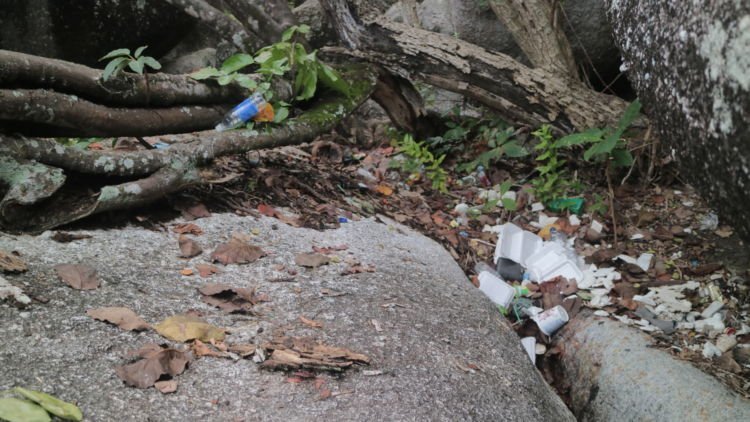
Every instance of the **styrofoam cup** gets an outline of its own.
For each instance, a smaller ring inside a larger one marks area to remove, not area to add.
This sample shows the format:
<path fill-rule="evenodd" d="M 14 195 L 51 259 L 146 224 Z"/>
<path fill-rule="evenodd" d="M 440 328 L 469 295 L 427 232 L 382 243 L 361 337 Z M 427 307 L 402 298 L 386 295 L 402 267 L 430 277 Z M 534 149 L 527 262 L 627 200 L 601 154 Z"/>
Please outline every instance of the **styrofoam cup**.
<path fill-rule="evenodd" d="M 565 309 L 562 306 L 558 305 L 531 318 L 537 323 L 540 330 L 546 335 L 550 336 L 566 323 L 569 321 L 569 317 Z"/>
<path fill-rule="evenodd" d="M 527 270 L 532 281 L 541 282 L 547 281 L 560 276 L 579 282 L 583 280 L 583 274 L 575 263 L 570 260 L 566 255 L 562 247 L 555 243 L 546 243 L 543 247 L 527 259 L 526 264 Z"/>
<path fill-rule="evenodd" d="M 526 337 L 521 339 L 522 346 L 528 355 L 533 364 L 535 364 L 536 354 L 536 341 L 535 337 Z"/>
<path fill-rule="evenodd" d="M 478 278 L 480 284 L 479 289 L 496 304 L 506 308 L 510 305 L 515 295 L 515 289 L 503 280 L 495 275 L 487 271 L 483 271 L 479 273 Z"/>

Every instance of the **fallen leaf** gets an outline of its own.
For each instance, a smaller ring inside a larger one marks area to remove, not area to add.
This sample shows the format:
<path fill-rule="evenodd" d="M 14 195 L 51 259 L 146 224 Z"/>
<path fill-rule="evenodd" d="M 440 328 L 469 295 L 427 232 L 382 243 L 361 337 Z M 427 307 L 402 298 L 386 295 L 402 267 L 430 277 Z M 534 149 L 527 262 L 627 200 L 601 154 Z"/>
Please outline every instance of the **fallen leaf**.
<path fill-rule="evenodd" d="M 733 230 L 728 226 L 723 226 L 713 232 L 717 235 L 722 238 L 726 238 L 730 237 L 733 233 Z"/>
<path fill-rule="evenodd" d="M 386 185 L 379 185 L 375 187 L 375 191 L 385 196 L 389 196 L 393 194 L 393 189 L 390 187 Z"/>
<path fill-rule="evenodd" d="M 125 330 L 134 331 L 142 331 L 150 328 L 150 325 L 138 316 L 135 312 L 128 308 L 124 307 L 105 307 L 101 308 L 91 309 L 85 312 L 93 318 L 102 321 L 108 322 L 115 325 Z"/>
<path fill-rule="evenodd" d="M 178 244 L 181 252 L 181 257 L 186 258 L 191 258 L 196 256 L 202 253 L 202 249 L 199 244 L 185 235 L 180 235 L 178 240 Z"/>
<path fill-rule="evenodd" d="M 64 232 L 60 232 L 58 231 L 50 238 L 57 242 L 64 243 L 68 243 L 77 240 L 87 239 L 93 236 L 82 234 L 76 234 Z"/>
<path fill-rule="evenodd" d="M 45 409 L 32 402 L 11 397 L 4 397 L 0 399 L 0 419 L 12 422 L 25 422 L 29 421 L 44 422 L 52 421 Z"/>
<path fill-rule="evenodd" d="M 202 296 L 202 300 L 209 305 L 215 306 L 229 313 L 251 313 L 254 305 L 261 302 L 268 301 L 267 294 L 255 294 L 255 288 L 250 289 L 246 288 L 237 288 L 226 284 L 218 283 L 212 283 L 204 286 L 198 289 Z"/>
<path fill-rule="evenodd" d="M 166 376 L 174 377 L 180 374 L 184 371 L 191 359 L 191 354 L 170 348 L 163 348 L 157 345 L 151 345 L 150 352 L 137 361 L 133 363 L 117 367 L 116 370 L 117 375 L 128 385 L 143 389 L 153 386 L 161 377 Z"/>
<path fill-rule="evenodd" d="M 314 252 L 327 255 L 328 254 L 330 254 L 334 252 L 346 250 L 348 249 L 348 245 L 344 244 L 340 244 L 342 245 L 336 245 L 332 246 L 324 247 L 313 246 L 312 248 Z"/>
<path fill-rule="evenodd" d="M 208 264 L 196 264 L 195 267 L 198 271 L 200 277 L 205 278 L 206 278 L 213 274 L 220 272 L 218 267 Z"/>
<path fill-rule="evenodd" d="M 97 278 L 96 270 L 86 265 L 80 264 L 61 264 L 54 267 L 58 276 L 63 282 L 75 289 L 82 290 L 89 290 L 98 288 L 101 284 Z"/>
<path fill-rule="evenodd" d="M 348 275 L 369 272 L 375 272 L 375 267 L 371 265 L 365 264 L 353 264 L 343 271 L 340 275 Z"/>
<path fill-rule="evenodd" d="M 172 227 L 172 232 L 179 234 L 186 234 L 199 235 L 203 234 L 202 228 L 193 223 L 178 223 Z"/>
<path fill-rule="evenodd" d="M 194 273 L 195 272 L 191 269 L 187 268 L 180 270 L 180 274 L 184 276 L 192 276 Z"/>
<path fill-rule="evenodd" d="M 202 357 L 206 356 L 219 357 L 228 357 L 228 355 L 221 351 L 213 350 L 210 346 L 205 343 L 201 341 L 196 339 L 192 344 L 191 349 L 195 356 Z"/>
<path fill-rule="evenodd" d="M 184 218 L 189 221 L 201 218 L 209 217 L 212 215 L 208 210 L 204 204 L 198 204 L 185 206 L 178 208 Z"/>
<path fill-rule="evenodd" d="M 162 381 L 158 381 L 154 383 L 154 386 L 160 393 L 165 394 L 173 393 L 177 391 L 178 384 L 176 380 L 166 380 Z"/>
<path fill-rule="evenodd" d="M 256 348 L 255 344 L 236 344 L 228 346 L 228 351 L 237 354 L 243 358 L 248 358 L 255 354 Z"/>
<path fill-rule="evenodd" d="M 210 339 L 223 340 L 225 336 L 225 330 L 210 324 L 197 317 L 189 315 L 173 315 L 153 327 L 161 335 L 166 338 L 174 341 L 185 342 L 196 339 L 203 341 L 210 341 Z"/>
<path fill-rule="evenodd" d="M 27 271 L 27 266 L 25 262 L 21 259 L 13 255 L 2 250 L 0 250 L 0 268 L 3 272 L 10 273 L 18 273 Z"/>
<path fill-rule="evenodd" d="M 330 263 L 331 259 L 327 256 L 322 254 L 316 253 L 299 253 L 295 258 L 295 263 L 300 266 L 314 268 Z"/>
<path fill-rule="evenodd" d="M 298 317 L 302 323 L 312 328 L 319 328 L 317 329 L 323 328 L 323 324 L 317 321 L 309 319 L 303 316 Z"/>
<path fill-rule="evenodd" d="M 77 421 L 81 421 L 83 417 L 81 410 L 75 405 L 48 394 L 34 390 L 30 390 L 20 387 L 16 387 L 11 390 L 36 403 L 48 412 L 65 420 Z"/>
<path fill-rule="evenodd" d="M 293 370 L 302 369 L 323 370 L 339 372 L 344 370 L 355 364 L 369 364 L 370 360 L 366 355 L 356 353 L 344 348 L 333 347 L 320 343 L 308 338 L 298 338 L 282 337 L 263 344 L 262 348 L 271 353 L 269 358 L 261 364 L 261 368 L 275 370 Z"/>
<path fill-rule="evenodd" d="M 248 244 L 242 241 L 235 239 L 229 240 L 229 242 L 219 245 L 212 254 L 211 257 L 213 261 L 217 261 L 225 265 L 232 264 L 240 264 L 251 263 L 267 255 L 260 247 Z"/>
<path fill-rule="evenodd" d="M 257 210 L 262 214 L 269 217 L 275 217 L 277 212 L 276 209 L 266 204 L 262 204 L 258 205 Z"/>

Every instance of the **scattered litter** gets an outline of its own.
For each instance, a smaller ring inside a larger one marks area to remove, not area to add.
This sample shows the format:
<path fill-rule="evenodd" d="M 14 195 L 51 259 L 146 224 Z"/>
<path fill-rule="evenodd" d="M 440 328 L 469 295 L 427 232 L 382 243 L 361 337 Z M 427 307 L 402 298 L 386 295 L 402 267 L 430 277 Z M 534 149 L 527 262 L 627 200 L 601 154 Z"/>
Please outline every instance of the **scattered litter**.
<path fill-rule="evenodd" d="M 710 318 L 717 312 L 723 308 L 724 304 L 723 302 L 715 301 L 714 301 L 701 313 L 701 317 L 704 319 L 708 319 Z"/>
<path fill-rule="evenodd" d="M 702 355 L 706 358 L 720 357 L 722 354 L 721 350 L 712 343 L 709 341 L 704 344 Z"/>
<path fill-rule="evenodd" d="M 521 343 L 523 347 L 532 362 L 535 366 L 536 360 L 536 339 L 533 337 L 525 337 L 521 339 Z"/>
<path fill-rule="evenodd" d="M 27 305 L 31 303 L 31 298 L 24 294 L 24 292 L 19 288 L 10 284 L 6 279 L 0 276 L 0 299 L 11 298 L 17 302 L 22 305 Z"/>
<path fill-rule="evenodd" d="M 553 334 L 563 325 L 569 321 L 569 317 L 566 311 L 562 306 L 558 305 L 539 314 L 533 317 L 532 320 L 536 322 L 541 332 L 549 336 Z"/>
<path fill-rule="evenodd" d="M 738 343 L 737 339 L 735 335 L 721 334 L 716 340 L 716 346 L 722 353 L 726 353 L 736 346 Z"/>
<path fill-rule="evenodd" d="M 700 223 L 699 230 L 704 231 L 714 231 L 718 229 L 719 221 L 718 215 L 712 211 L 707 214 L 701 219 Z"/>
<path fill-rule="evenodd" d="M 544 206 L 541 202 L 537 202 L 532 204 L 531 209 L 532 212 L 537 212 L 542 211 L 546 208 Z"/>

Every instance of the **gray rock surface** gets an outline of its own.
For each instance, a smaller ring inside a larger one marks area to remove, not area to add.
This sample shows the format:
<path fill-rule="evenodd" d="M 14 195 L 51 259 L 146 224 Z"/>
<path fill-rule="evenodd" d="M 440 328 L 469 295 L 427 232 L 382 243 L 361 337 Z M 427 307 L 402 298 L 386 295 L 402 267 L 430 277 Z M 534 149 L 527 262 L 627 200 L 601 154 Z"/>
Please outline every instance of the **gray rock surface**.
<path fill-rule="evenodd" d="M 591 316 L 581 313 L 561 330 L 560 342 L 563 348 L 561 359 L 564 376 L 570 383 L 571 406 L 579 421 L 641 421 L 645 420 L 664 421 L 750 421 L 750 402 L 727 388 L 718 381 L 687 362 L 674 359 L 663 351 L 652 347 L 653 339 L 641 331 L 610 319 Z"/>
<path fill-rule="evenodd" d="M 208 252 L 190 261 L 179 259 L 176 234 L 133 228 L 87 231 L 94 237 L 65 244 L 53 242 L 48 232 L 37 237 L 0 235 L 0 249 L 18 251 L 29 264 L 30 272 L 5 277 L 30 295 L 50 299 L 47 304 L 35 303 L 24 311 L 0 302 L 0 362 L 0 390 L 19 385 L 52 393 L 63 399 L 78 402 L 88 421 L 283 420 L 460 420 L 557 421 L 574 420 L 570 413 L 526 357 L 516 336 L 486 298 L 468 282 L 449 254 L 433 241 L 395 223 L 382 224 L 372 220 L 343 224 L 340 229 L 322 232 L 292 228 L 273 219 L 218 215 L 195 222 L 206 232 L 194 238 L 208 251 L 235 233 L 247 234 L 257 229 L 252 241 L 270 254 L 250 265 L 230 265 L 208 279 L 181 276 L 179 270 L 208 260 Z M 383 371 L 383 375 L 369 376 L 358 368 L 337 377 L 324 377 L 335 396 L 322 401 L 311 383 L 291 384 L 283 373 L 260 371 L 254 362 L 204 358 L 195 361 L 178 379 L 179 391 L 169 395 L 127 387 L 116 376 L 113 368 L 126 362 L 125 353 L 146 343 L 165 341 L 153 332 L 131 333 L 87 317 L 85 310 L 104 306 L 129 306 L 151 324 L 193 308 L 204 313 L 209 322 L 230 328 L 229 342 L 262 342 L 277 333 L 305 335 L 370 356 L 373 361 L 368 369 Z M 208 282 L 223 282 L 242 287 L 254 287 L 270 296 L 270 302 L 257 306 L 261 316 L 225 315 L 201 302 L 195 289 Z M 342 276 L 347 264 L 342 262 L 310 270 L 293 265 L 295 254 L 311 251 L 312 245 L 327 246 L 348 244 L 348 250 L 336 253 L 343 259 L 350 257 L 376 267 L 376 272 Z M 98 290 L 76 291 L 60 283 L 51 267 L 60 263 L 85 263 L 97 269 L 103 284 Z M 268 282 L 277 275 L 276 263 L 299 270 L 295 283 Z M 323 329 L 316 330 L 300 324 L 300 315 L 323 322 Z M 346 294 L 335 297 L 321 297 L 322 288 Z M 468 363 L 479 366 L 479 371 L 466 371 Z"/>
<path fill-rule="evenodd" d="M 684 176 L 699 189 L 721 216 L 729 220 L 746 239 L 750 238 L 750 220 L 746 217 L 750 183 L 750 64 L 750 1 L 721 0 L 708 3 L 683 1 L 608 0 L 609 17 L 628 69 L 628 75 L 657 129 L 660 139 L 668 144 L 670 153 L 677 158 Z"/>
<path fill-rule="evenodd" d="M 499 21 L 486 2 L 459 0 L 425 0 L 419 5 L 418 12 L 423 29 L 451 35 L 488 49 L 501 52 L 523 61 L 525 58 L 508 31 Z M 565 26 L 577 62 L 588 68 L 591 62 L 607 82 L 618 73 L 619 61 L 619 53 L 613 39 L 610 26 L 606 17 L 604 0 L 567 0 L 563 3 L 565 12 L 570 24 Z M 397 20 L 401 19 L 401 5 L 395 4 L 386 15 Z M 596 79 L 592 74 L 592 80 Z"/>

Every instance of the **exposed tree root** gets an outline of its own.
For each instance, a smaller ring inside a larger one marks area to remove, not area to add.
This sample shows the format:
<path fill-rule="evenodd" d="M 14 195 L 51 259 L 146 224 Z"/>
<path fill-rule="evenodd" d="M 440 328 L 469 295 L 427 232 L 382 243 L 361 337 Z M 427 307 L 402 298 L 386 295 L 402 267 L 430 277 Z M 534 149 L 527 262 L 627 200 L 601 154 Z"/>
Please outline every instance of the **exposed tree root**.
<path fill-rule="evenodd" d="M 209 131 L 185 134 L 161 136 L 157 139 L 172 145 L 166 149 L 123 152 L 80 150 L 64 146 L 51 139 L 31 139 L 0 136 L 0 157 L 6 157 L 0 164 L 0 181 L 7 188 L 0 204 L 0 226 L 9 231 L 43 231 L 103 211 L 127 208 L 145 203 L 188 186 L 203 183 L 199 170 L 217 157 L 260 149 L 303 143 L 331 129 L 369 97 L 374 89 L 376 76 L 370 69 L 356 67 L 343 74 L 349 80 L 354 81 L 351 97 L 333 96 L 321 100 L 310 110 L 268 131 L 242 130 L 223 132 Z M 21 195 L 34 180 L 38 184 L 33 195 Z M 64 183 L 66 175 L 75 175 L 76 183 Z M 118 184 L 106 185 L 114 177 L 119 177 Z"/>

